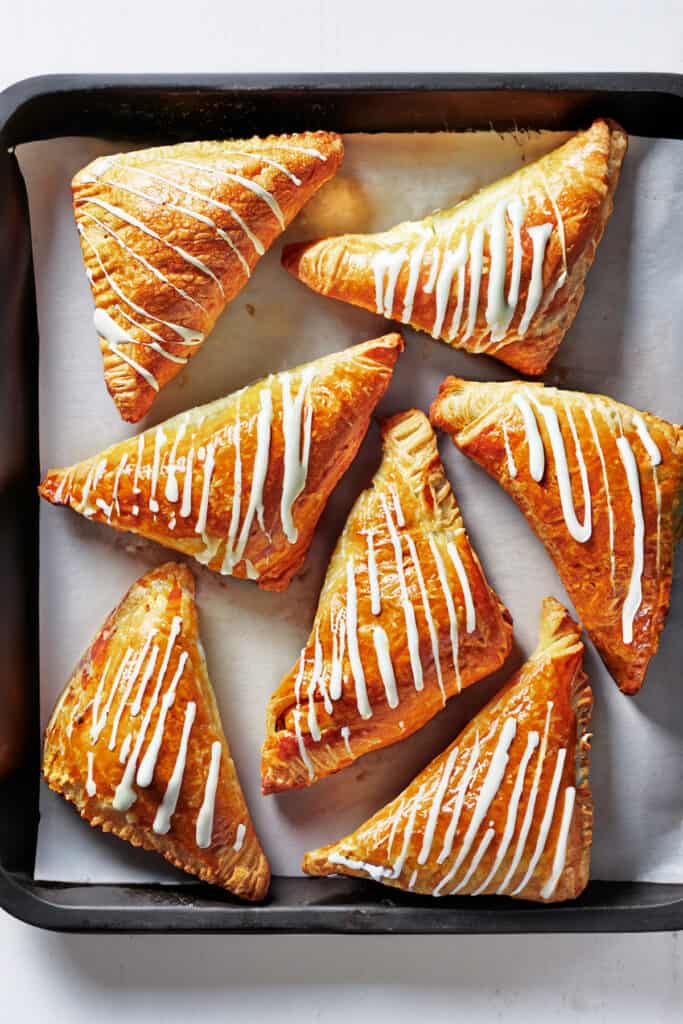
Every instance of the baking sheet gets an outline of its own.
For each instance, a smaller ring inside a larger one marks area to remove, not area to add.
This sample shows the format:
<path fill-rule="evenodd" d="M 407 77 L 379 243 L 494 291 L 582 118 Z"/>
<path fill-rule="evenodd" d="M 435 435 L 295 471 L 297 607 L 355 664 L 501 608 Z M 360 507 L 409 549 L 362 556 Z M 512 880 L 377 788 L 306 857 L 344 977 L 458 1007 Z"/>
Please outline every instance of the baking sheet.
<path fill-rule="evenodd" d="M 182 410 L 238 388 L 253 379 L 385 332 L 389 325 L 379 317 L 315 295 L 280 269 L 279 256 L 284 242 L 333 232 L 381 229 L 451 203 L 564 141 L 564 133 L 502 136 L 481 134 L 347 136 L 344 169 L 306 208 L 281 241 L 260 262 L 248 286 L 228 308 L 201 352 L 159 397 L 149 418 L 135 429 L 122 423 L 104 387 L 99 348 L 92 327 L 92 303 L 71 214 L 69 182 L 74 172 L 97 155 L 122 149 L 99 140 L 65 139 L 21 147 L 18 155 L 27 183 L 31 212 L 40 334 L 40 467 L 69 464 Z M 444 746 L 535 646 L 541 597 L 548 593 L 568 601 L 547 556 L 517 509 L 492 480 L 442 439 L 442 454 L 473 542 L 490 579 L 514 617 L 516 646 L 504 670 L 466 690 L 417 735 L 301 792 L 263 798 L 259 784 L 259 756 L 267 697 L 296 658 L 309 629 L 329 554 L 355 496 L 369 481 L 379 459 L 379 436 L 373 426 L 353 466 L 332 496 L 301 575 L 284 594 L 264 594 L 251 583 L 218 577 L 194 563 L 202 634 L 223 720 L 255 823 L 275 873 L 297 875 L 303 851 L 343 836 L 394 795 Z M 589 278 L 584 303 L 545 380 L 562 386 L 601 391 L 679 422 L 683 419 L 681 388 L 683 295 L 680 242 L 683 232 L 683 142 L 631 139 L 612 218 Z M 642 693 L 635 698 L 621 696 L 589 642 L 585 662 L 596 694 L 592 773 L 595 810 L 592 877 L 602 879 L 683 882 L 683 703 L 680 692 L 683 657 L 683 591 L 679 556 L 668 625 Z M 43 726 L 75 662 L 127 587 L 144 571 L 170 557 L 165 550 L 43 503 L 40 524 L 40 613 L 41 717 Z M 175 881 L 182 877 L 158 859 L 87 827 L 67 804 L 42 786 L 36 867 L 38 879 L 84 882 Z M 495 362 L 453 351 L 405 328 L 407 347 L 379 412 L 385 415 L 412 405 L 426 409 L 447 372 L 480 379 L 504 379 L 513 373 Z"/>

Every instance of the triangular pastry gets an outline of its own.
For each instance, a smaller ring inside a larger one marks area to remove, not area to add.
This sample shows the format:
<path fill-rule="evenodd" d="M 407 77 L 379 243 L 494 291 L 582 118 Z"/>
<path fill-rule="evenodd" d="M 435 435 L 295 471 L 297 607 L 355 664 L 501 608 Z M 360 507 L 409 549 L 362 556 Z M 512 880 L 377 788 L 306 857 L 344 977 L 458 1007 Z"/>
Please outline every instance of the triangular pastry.
<path fill-rule="evenodd" d="M 435 436 L 424 413 L 414 410 L 399 414 L 383 424 L 383 458 L 370 489 L 362 493 L 352 508 L 329 565 L 311 634 L 297 662 L 270 700 L 262 762 L 262 786 L 265 793 L 305 786 L 344 767 L 367 752 L 393 744 L 417 731 L 442 708 L 449 697 L 499 668 L 510 651 L 512 630 L 510 616 L 489 585 L 466 533 L 461 514 L 439 458 Z"/>
<path fill-rule="evenodd" d="M 49 470 L 39 487 L 40 495 L 55 504 L 65 504 L 92 520 L 138 534 L 193 557 L 216 572 L 255 579 L 263 589 L 284 590 L 302 563 L 329 495 L 354 458 L 369 425 L 370 415 L 387 388 L 403 342 L 395 333 L 269 377 L 227 397 L 182 414 L 71 467 Z"/>
<path fill-rule="evenodd" d="M 148 411 L 158 393 L 196 353 L 222 311 L 247 282 L 256 263 L 317 190 L 337 172 L 344 154 L 341 139 L 332 132 L 305 133 L 239 141 L 193 142 L 98 158 L 78 173 L 72 183 L 74 210 L 84 259 L 95 302 L 94 324 L 100 340 L 106 383 L 123 419 L 136 422 Z"/>
<path fill-rule="evenodd" d="M 655 654 L 669 605 L 674 545 L 680 534 L 683 479 L 683 429 L 603 396 L 566 391 L 521 382 L 477 383 L 450 377 L 444 382 L 431 410 L 433 424 L 449 432 L 458 448 L 483 466 L 515 500 L 548 551 L 583 624 L 622 691 L 632 694 L 641 687 L 650 658 Z"/>
<path fill-rule="evenodd" d="M 560 604 L 549 597 L 543 603 L 539 645 L 529 660 L 447 748 L 402 793 L 347 838 L 305 855 L 303 870 L 312 875 L 345 874 L 372 879 L 397 888 L 434 896 L 495 894 L 551 903 L 576 898 L 588 882 L 592 828 L 592 812 L 588 764 L 590 737 L 587 731 L 592 705 L 592 693 L 582 669 L 583 646 L 578 628 Z"/>
<path fill-rule="evenodd" d="M 554 355 L 574 317 L 583 295 L 584 282 L 610 213 L 628 137 L 615 124 L 600 120 L 555 150 L 454 206 L 429 215 L 420 222 L 406 222 L 379 234 L 341 236 L 287 246 L 283 254 L 284 267 L 315 291 L 400 321 L 456 347 L 493 356 L 524 373 L 540 375 Z"/>
<path fill-rule="evenodd" d="M 133 844 L 161 854 L 176 867 L 249 900 L 263 899 L 269 886 L 269 867 L 254 830 L 221 723 L 200 640 L 193 576 L 185 566 L 169 563 L 144 575 L 134 584 L 104 624 L 61 695 L 47 727 L 42 770 L 49 787 L 72 802 L 86 821 Z"/>

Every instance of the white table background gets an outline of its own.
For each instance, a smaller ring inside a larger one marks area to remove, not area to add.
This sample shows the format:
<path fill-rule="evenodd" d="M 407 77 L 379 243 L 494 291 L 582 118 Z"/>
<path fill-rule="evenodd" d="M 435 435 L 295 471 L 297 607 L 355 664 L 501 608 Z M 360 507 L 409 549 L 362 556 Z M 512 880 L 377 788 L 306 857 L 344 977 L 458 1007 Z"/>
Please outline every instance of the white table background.
<path fill-rule="evenodd" d="M 0 1020 L 71 1022 L 110 1020 L 171 1024 L 197 1015 L 202 1020 L 327 1022 L 356 1020 L 399 1024 L 415 1020 L 468 1022 L 558 1020 L 678 1022 L 683 1018 L 683 941 L 676 935 L 454 937 L 156 936 L 58 936 L 34 930 L 0 913 Z M 106 3 L 59 0 L 0 0 L 0 88 L 26 76 L 53 72 L 456 71 L 683 71 L 683 11 L 680 0 L 573 0 L 565 4 L 539 0 L 489 0 L 479 5 L 448 0 L 286 0 L 236 4 L 226 0 L 116 0 Z"/>

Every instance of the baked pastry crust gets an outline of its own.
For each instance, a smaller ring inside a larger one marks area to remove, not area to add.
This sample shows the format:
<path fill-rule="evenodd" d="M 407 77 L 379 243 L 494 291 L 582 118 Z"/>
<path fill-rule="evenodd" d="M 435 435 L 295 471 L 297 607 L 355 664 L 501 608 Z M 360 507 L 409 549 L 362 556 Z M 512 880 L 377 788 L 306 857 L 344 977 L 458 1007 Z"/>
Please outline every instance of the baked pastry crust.
<path fill-rule="evenodd" d="M 406 222 L 380 234 L 341 236 L 287 246 L 282 257 L 285 268 L 316 291 L 400 321 L 456 347 L 493 356 L 521 372 L 534 375 L 542 373 L 554 355 L 573 320 L 583 295 L 584 282 L 613 206 L 613 200 L 628 136 L 615 123 L 599 120 L 555 150 L 447 210 L 438 211 L 418 222 Z"/>
<path fill-rule="evenodd" d="M 72 181 L 74 211 L 86 268 L 96 306 L 94 321 L 101 345 L 107 387 L 123 418 L 134 423 L 148 412 L 159 390 L 175 377 L 203 343 L 221 312 L 246 284 L 256 263 L 317 190 L 337 172 L 344 154 L 340 136 L 325 131 L 305 133 L 235 141 L 191 142 L 98 158 L 79 172 Z"/>
<path fill-rule="evenodd" d="M 578 897 L 588 882 L 592 828 L 592 807 L 589 783 L 589 722 L 593 697 L 582 667 L 583 646 L 579 629 L 558 601 L 547 597 L 543 603 L 539 646 L 524 666 L 448 747 L 393 801 L 346 839 L 305 855 L 302 869 L 312 875 L 346 874 L 369 878 L 397 888 L 435 896 L 493 894 L 553 903 Z"/>
<path fill-rule="evenodd" d="M 370 416 L 388 386 L 403 341 L 394 333 L 267 378 L 213 403 L 190 410 L 71 467 L 48 470 L 38 492 L 53 504 L 64 504 L 92 520 L 143 536 L 192 557 L 217 572 L 256 580 L 263 589 L 284 590 L 302 564 L 329 495 L 354 458 L 369 425 Z"/>
<path fill-rule="evenodd" d="M 641 688 L 650 659 L 656 651 L 669 606 L 674 548 L 681 531 L 681 499 L 683 487 L 683 429 L 604 396 L 558 390 L 535 383 L 477 383 L 450 377 L 444 382 L 431 410 L 432 423 L 451 434 L 457 447 L 484 467 L 516 501 L 549 553 L 582 622 L 620 688 L 630 694 Z"/>
<path fill-rule="evenodd" d="M 248 900 L 264 899 L 269 885 L 269 867 L 254 830 L 221 723 L 200 640 L 193 577 L 187 567 L 170 562 L 144 575 L 133 585 L 109 617 L 76 668 L 56 706 L 46 730 L 42 772 L 49 786 L 72 803 L 87 822 L 136 846 L 159 853 L 177 867 Z"/>
<path fill-rule="evenodd" d="M 467 536 L 460 512 L 437 451 L 435 436 L 424 413 L 412 409 L 382 424 L 384 456 L 370 489 L 362 493 L 353 507 L 330 562 L 311 633 L 298 661 L 270 699 L 262 758 L 262 789 L 266 793 L 302 787 L 347 766 L 364 753 L 390 745 L 412 734 L 439 712 L 449 697 L 497 669 L 510 651 L 512 629 L 509 615 L 488 583 Z"/>

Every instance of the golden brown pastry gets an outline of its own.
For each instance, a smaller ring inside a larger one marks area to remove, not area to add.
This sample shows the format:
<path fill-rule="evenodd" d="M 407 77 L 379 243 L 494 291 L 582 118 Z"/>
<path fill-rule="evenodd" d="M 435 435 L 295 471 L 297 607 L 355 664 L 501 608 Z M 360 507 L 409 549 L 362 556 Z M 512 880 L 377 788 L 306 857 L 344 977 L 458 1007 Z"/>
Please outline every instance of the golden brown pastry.
<path fill-rule="evenodd" d="M 510 650 L 512 629 L 509 615 L 488 583 L 467 536 L 459 510 L 438 454 L 434 434 L 424 413 L 414 410 L 395 416 L 383 425 L 384 457 L 370 489 L 360 495 L 349 516 L 330 562 L 310 637 L 298 661 L 270 700 L 262 762 L 262 787 L 265 794 L 305 786 L 344 767 L 367 752 L 390 745 L 412 734 L 440 711 L 448 698 L 500 667 Z"/>
<path fill-rule="evenodd" d="M 627 143 L 626 134 L 613 123 L 600 120 L 562 146 L 453 207 L 434 213 L 418 222 L 406 222 L 380 234 L 341 236 L 287 246 L 282 261 L 289 271 L 314 290 L 408 324 L 450 344 L 477 353 L 484 352 L 527 374 L 541 374 L 556 352 L 575 315 L 583 295 L 584 281 L 613 206 L 613 197 Z"/>
<path fill-rule="evenodd" d="M 39 488 L 40 495 L 55 504 L 65 504 L 90 519 L 149 538 L 192 557 L 217 572 L 256 580 L 263 589 L 284 590 L 301 566 L 330 493 L 352 461 L 367 430 L 371 414 L 388 386 L 403 341 L 394 333 L 270 377 L 215 402 L 186 412 L 73 466 L 49 470 Z"/>
<path fill-rule="evenodd" d="M 72 183 L 75 216 L 87 272 L 95 302 L 94 322 L 102 350 L 106 383 L 123 419 L 135 422 L 147 413 L 158 391 L 176 376 L 205 340 L 220 313 L 248 281 L 256 263 L 317 190 L 336 173 L 342 161 L 343 145 L 338 135 L 326 132 L 305 133 L 237 141 L 193 142 L 98 158 L 78 173 Z"/>
<path fill-rule="evenodd" d="M 582 667 L 583 646 L 578 628 L 561 605 L 549 597 L 543 602 L 539 646 L 523 667 L 448 747 L 395 799 L 351 835 L 334 844 L 306 854 L 302 869 L 312 875 L 344 874 L 374 879 L 390 886 L 433 896 L 495 894 L 552 903 L 578 897 L 588 882 L 592 828 L 592 813 L 588 761 L 590 741 L 588 730 L 593 697 Z"/>
<path fill-rule="evenodd" d="M 185 566 L 169 563 L 144 575 L 134 584 L 104 624 L 61 695 L 47 727 L 42 771 L 49 786 L 72 803 L 87 822 L 132 844 L 160 854 L 177 867 L 248 900 L 264 899 L 269 885 L 269 867 L 255 833 L 221 724 L 200 641 L 193 576 Z"/>
<path fill-rule="evenodd" d="M 458 448 L 485 468 L 516 501 L 551 556 L 581 620 L 622 691 L 633 694 L 641 687 L 650 658 L 656 653 L 670 598 L 674 545 L 680 535 L 683 476 L 683 430 L 648 413 L 641 413 L 610 398 L 520 382 L 478 383 L 451 377 L 444 382 L 431 410 L 432 423 L 449 432 Z"/>

